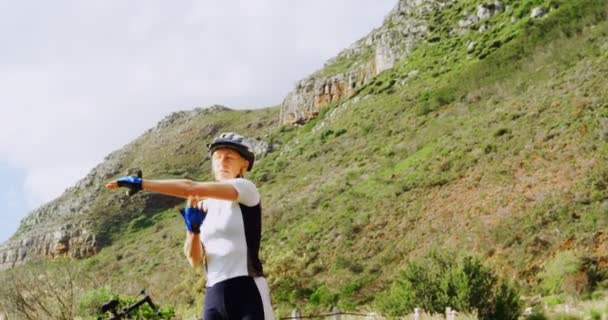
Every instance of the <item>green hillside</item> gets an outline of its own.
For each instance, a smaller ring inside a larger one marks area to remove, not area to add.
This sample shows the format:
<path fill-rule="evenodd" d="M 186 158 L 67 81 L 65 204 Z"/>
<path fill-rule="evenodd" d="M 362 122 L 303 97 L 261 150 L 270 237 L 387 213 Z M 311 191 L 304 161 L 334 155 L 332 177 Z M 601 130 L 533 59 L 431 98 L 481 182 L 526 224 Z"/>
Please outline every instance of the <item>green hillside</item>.
<path fill-rule="evenodd" d="M 325 107 L 318 117 L 302 126 L 280 125 L 278 107 L 247 111 L 222 110 L 181 112 L 135 140 L 121 164 L 121 173 L 132 167 L 142 168 L 146 177 L 210 180 L 210 168 L 203 146 L 220 131 L 234 131 L 266 141 L 275 148 L 258 161 L 249 176 L 260 188 L 264 213 L 262 254 L 275 306 L 282 317 L 296 307 L 307 312 L 325 311 L 335 304 L 346 310 L 373 310 L 407 265 L 437 251 L 477 257 L 525 295 L 588 295 L 603 288 L 608 278 L 608 2 L 597 0 L 507 0 L 506 9 L 488 20 L 493 27 L 485 32 L 451 33 L 464 11 L 474 11 L 480 1 L 464 0 L 449 4 L 432 15 L 429 35 L 406 58 L 377 77 L 348 100 Z M 96 256 L 71 262 L 88 280 L 79 281 L 82 295 L 104 286 L 116 293 L 135 295 L 144 287 L 160 304 L 175 306 L 179 318 L 188 318 L 200 312 L 204 282 L 202 273 L 190 269 L 182 253 L 184 229 L 173 199 L 143 193 L 129 199 L 120 192 L 104 190 L 95 201 L 98 214 L 92 222 L 101 231 L 106 244 Z M 581 290 L 574 284 L 552 283 L 555 264 L 570 256 L 578 265 L 569 275 L 584 273 L 587 281 Z M 530 18 L 530 11 L 537 5 L 548 9 L 548 14 L 540 19 Z M 8 272 L 27 273 L 28 266 Z"/>

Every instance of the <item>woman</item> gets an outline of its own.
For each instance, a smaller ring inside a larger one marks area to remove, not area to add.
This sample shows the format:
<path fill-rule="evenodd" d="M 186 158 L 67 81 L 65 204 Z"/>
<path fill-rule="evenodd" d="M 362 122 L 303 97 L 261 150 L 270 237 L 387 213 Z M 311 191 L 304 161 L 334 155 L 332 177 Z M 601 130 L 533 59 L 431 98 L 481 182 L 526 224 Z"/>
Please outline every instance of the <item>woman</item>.
<path fill-rule="evenodd" d="M 273 315 L 268 286 L 263 274 L 259 253 L 261 234 L 261 215 L 260 196 L 255 185 L 243 176 L 252 168 L 255 158 L 252 146 L 244 137 L 234 133 L 223 133 L 207 146 L 212 162 L 212 167 L 216 182 L 196 182 L 189 180 L 151 180 L 134 177 L 124 177 L 108 184 L 107 188 L 127 187 L 133 190 L 145 190 L 188 199 L 188 206 L 182 213 L 188 230 L 185 245 L 186 256 L 193 267 L 201 266 L 206 255 L 205 265 L 207 286 L 203 314 L 204 320 L 225 319 L 273 319 Z M 197 206 L 193 205 L 192 199 L 205 199 Z"/>

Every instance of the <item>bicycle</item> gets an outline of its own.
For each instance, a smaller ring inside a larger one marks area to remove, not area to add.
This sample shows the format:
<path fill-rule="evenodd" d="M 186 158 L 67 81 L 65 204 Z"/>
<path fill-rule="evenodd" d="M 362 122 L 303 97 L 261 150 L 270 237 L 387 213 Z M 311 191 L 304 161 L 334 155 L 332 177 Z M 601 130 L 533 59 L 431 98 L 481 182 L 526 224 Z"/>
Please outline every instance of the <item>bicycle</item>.
<path fill-rule="evenodd" d="M 152 301 L 149 295 L 146 294 L 144 289 L 140 293 L 143 297 L 143 298 L 131 305 L 124 308 L 120 311 L 117 311 L 118 306 L 121 302 L 117 299 L 113 299 L 103 305 L 100 309 L 100 314 L 96 320 L 102 320 L 104 314 L 110 312 L 113 316 L 108 320 L 120 320 L 124 319 L 131 320 L 133 319 L 131 313 L 137 309 L 141 306 L 147 303 L 152 309 L 160 318 L 161 312 Z"/>

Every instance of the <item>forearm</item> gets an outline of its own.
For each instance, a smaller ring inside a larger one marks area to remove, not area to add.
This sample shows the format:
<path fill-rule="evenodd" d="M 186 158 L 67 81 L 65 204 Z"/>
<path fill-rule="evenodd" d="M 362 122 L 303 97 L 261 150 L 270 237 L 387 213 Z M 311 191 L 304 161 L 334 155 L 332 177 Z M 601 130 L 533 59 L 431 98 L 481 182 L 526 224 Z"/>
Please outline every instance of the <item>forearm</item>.
<path fill-rule="evenodd" d="M 204 260 L 204 250 L 200 241 L 200 234 L 196 234 L 188 232 L 186 236 L 184 247 L 184 253 L 188 261 L 193 268 L 197 268 L 197 267 L 201 266 Z"/>
<path fill-rule="evenodd" d="M 232 185 L 227 183 L 205 182 L 196 182 L 184 179 L 178 180 L 150 180 L 146 179 L 142 181 L 142 189 L 149 191 L 177 197 L 182 198 L 187 198 L 191 196 L 202 198 L 213 198 L 233 201 L 238 198 L 238 193 Z"/>
<path fill-rule="evenodd" d="M 177 197 L 186 199 L 189 196 L 193 196 L 192 192 L 195 182 L 188 180 L 184 179 L 176 180 L 155 180 L 143 179 L 142 182 L 142 189 L 153 192 Z"/>

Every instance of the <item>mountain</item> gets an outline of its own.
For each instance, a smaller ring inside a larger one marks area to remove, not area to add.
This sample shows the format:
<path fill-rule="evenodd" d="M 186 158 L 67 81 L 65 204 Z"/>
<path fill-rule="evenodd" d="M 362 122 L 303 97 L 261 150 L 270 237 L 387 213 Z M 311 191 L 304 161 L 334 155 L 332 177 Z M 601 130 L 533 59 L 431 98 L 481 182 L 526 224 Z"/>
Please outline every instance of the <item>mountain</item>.
<path fill-rule="evenodd" d="M 601 282 L 608 269 L 608 91 L 608 3 L 597 0 L 516 0 L 494 1 L 463 0 L 400 0 L 381 26 L 326 63 L 325 67 L 299 82 L 279 106 L 241 112 L 220 106 L 173 113 L 132 142 L 112 154 L 63 195 L 27 216 L 14 236 L 0 247 L 0 267 L 17 268 L 36 257 L 74 257 L 84 272 L 115 291 L 133 293 L 145 286 L 164 304 L 177 305 L 179 310 L 198 310 L 203 285 L 198 274 L 190 270 L 181 256 L 183 225 L 173 207 L 181 203 L 177 199 L 142 192 L 130 198 L 121 193 L 103 189 L 103 184 L 133 168 L 143 168 L 144 177 L 211 180 L 205 144 L 220 131 L 235 131 L 254 138 L 259 160 L 249 176 L 261 189 L 264 211 L 263 258 L 277 309 L 284 313 L 294 307 L 323 308 L 336 303 L 347 309 L 367 308 L 393 283 L 407 263 L 438 249 L 460 255 L 473 254 L 528 293 L 539 292 L 548 268 L 566 252 L 573 252 L 583 261 L 579 270 L 598 275 L 587 282 Z"/>

